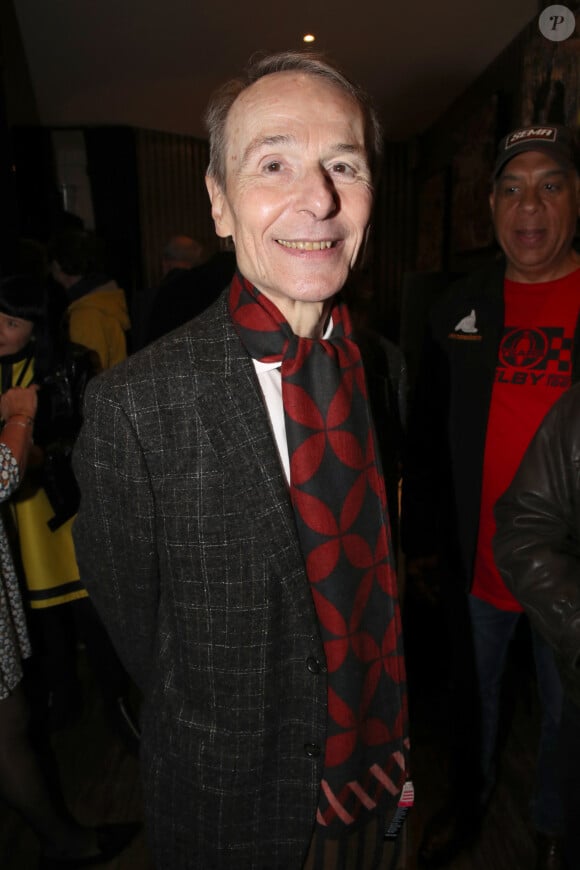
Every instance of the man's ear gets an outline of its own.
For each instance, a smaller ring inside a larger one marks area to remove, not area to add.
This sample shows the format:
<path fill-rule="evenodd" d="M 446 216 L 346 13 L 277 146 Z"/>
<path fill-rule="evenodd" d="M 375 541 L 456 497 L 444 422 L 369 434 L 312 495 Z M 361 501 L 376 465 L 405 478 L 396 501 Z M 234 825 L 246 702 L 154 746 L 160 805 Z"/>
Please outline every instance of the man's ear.
<path fill-rule="evenodd" d="M 489 203 L 491 215 L 492 217 L 494 216 L 495 204 L 495 185 L 494 183 L 489 194 Z"/>
<path fill-rule="evenodd" d="M 211 204 L 211 212 L 214 222 L 217 235 L 224 238 L 232 235 L 230 216 L 230 212 L 224 190 L 213 176 L 206 176 L 205 181 Z"/>

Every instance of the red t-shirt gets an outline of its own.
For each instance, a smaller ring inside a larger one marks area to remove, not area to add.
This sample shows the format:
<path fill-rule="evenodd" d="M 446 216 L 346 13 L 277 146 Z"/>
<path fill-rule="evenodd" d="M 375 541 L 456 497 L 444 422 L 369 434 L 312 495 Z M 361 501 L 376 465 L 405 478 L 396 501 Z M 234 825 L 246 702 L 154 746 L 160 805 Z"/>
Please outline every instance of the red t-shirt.
<path fill-rule="evenodd" d="M 493 559 L 492 542 L 496 529 L 493 511 L 495 503 L 508 487 L 531 440 L 548 410 L 570 385 L 573 335 L 580 307 L 580 269 L 553 282 L 529 284 L 505 280 L 505 324 L 499 351 L 488 421 L 484 459 L 480 519 L 472 593 L 502 610 L 521 611 L 521 607 L 502 581 Z"/>

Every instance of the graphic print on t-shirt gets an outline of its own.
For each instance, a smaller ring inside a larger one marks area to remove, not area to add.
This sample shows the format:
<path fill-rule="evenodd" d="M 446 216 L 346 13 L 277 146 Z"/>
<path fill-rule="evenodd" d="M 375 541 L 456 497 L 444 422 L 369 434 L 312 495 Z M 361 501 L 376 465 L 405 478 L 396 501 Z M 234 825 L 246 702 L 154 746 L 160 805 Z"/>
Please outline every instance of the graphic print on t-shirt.
<path fill-rule="evenodd" d="M 566 336 L 563 326 L 549 326 L 530 328 L 506 326 L 500 345 L 495 380 L 500 383 L 509 383 L 515 386 L 539 386 L 566 389 L 570 384 L 572 340 L 570 335 Z"/>

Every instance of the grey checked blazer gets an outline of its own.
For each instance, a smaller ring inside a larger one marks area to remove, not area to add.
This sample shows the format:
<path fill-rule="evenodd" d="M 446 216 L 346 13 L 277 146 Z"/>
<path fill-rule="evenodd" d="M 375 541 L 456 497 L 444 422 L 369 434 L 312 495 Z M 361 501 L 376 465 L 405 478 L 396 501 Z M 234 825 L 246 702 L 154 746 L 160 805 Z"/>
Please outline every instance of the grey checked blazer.
<path fill-rule="evenodd" d="M 225 294 L 203 315 L 92 381 L 86 395 L 85 422 L 75 453 L 75 468 L 83 496 L 74 532 L 81 574 L 122 658 L 144 695 L 142 750 L 145 809 L 156 870 L 248 870 L 252 868 L 288 870 L 302 866 L 313 830 L 322 770 L 326 720 L 326 684 L 324 657 L 286 485 L 253 368 L 228 319 Z"/>

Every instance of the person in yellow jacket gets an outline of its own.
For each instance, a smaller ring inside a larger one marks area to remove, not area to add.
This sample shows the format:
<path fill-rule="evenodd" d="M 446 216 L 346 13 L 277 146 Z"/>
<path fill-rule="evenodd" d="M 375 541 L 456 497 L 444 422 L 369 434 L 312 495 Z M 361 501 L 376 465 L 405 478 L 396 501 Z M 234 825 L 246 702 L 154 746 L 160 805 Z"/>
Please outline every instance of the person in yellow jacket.
<path fill-rule="evenodd" d="M 134 748 L 138 733 L 127 703 L 129 681 L 80 580 L 71 530 L 78 505 L 79 493 L 70 464 L 70 455 L 80 424 L 82 397 L 87 379 L 102 367 L 100 360 L 95 363 L 95 352 L 70 342 L 49 324 L 44 283 L 29 276 L 21 275 L 0 279 L 0 393 L 4 394 L 11 388 L 38 384 L 38 404 L 27 474 L 10 502 L 24 580 L 37 670 L 35 685 L 38 691 L 41 714 L 54 728 L 68 723 L 80 704 L 80 689 L 76 668 L 76 640 L 84 641 L 89 660 L 102 689 L 106 707 L 112 723 Z"/>
<path fill-rule="evenodd" d="M 127 352 L 126 334 L 131 326 L 124 292 L 104 271 L 104 257 L 101 242 L 93 233 L 85 230 L 70 229 L 62 232 L 53 239 L 49 251 L 52 277 L 65 289 L 68 302 L 68 330 L 70 340 L 93 350 L 99 355 L 101 370 L 108 369 L 125 359 Z"/>

